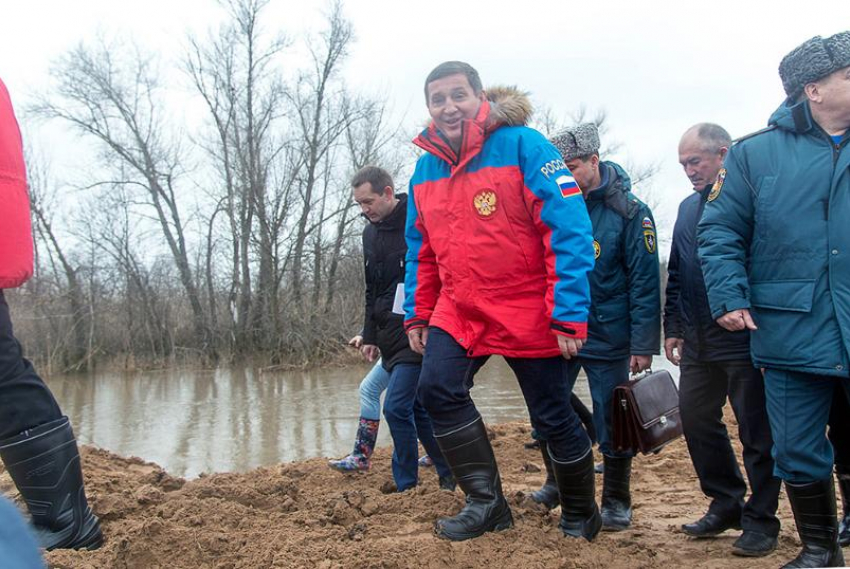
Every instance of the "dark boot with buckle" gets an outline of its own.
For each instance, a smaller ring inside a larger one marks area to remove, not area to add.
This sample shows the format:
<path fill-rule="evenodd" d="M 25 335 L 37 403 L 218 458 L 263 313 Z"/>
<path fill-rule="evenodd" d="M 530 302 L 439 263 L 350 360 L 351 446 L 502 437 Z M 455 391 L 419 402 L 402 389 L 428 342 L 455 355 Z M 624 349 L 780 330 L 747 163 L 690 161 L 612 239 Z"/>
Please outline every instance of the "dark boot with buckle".
<path fill-rule="evenodd" d="M 603 531 L 621 531 L 626 529 L 631 525 L 632 516 L 630 490 L 630 481 L 632 457 L 614 457 L 604 456 L 603 486 L 601 510 Z"/>
<path fill-rule="evenodd" d="M 547 473 L 547 477 L 542 487 L 538 490 L 531 493 L 530 497 L 535 502 L 543 505 L 550 510 L 556 508 L 559 504 L 559 496 L 557 483 L 555 480 L 553 469 L 549 455 L 548 447 L 545 441 L 540 441 L 540 447 L 544 465 Z"/>
<path fill-rule="evenodd" d="M 812 483 L 799 485 L 785 483 L 786 493 L 791 504 L 798 533 L 804 548 L 795 559 L 782 567 L 787 568 L 844 567 L 844 558 L 838 542 L 838 526 L 836 516 L 836 504 L 833 478 L 830 478 Z"/>
<path fill-rule="evenodd" d="M 443 435 L 434 435 L 458 485 L 466 496 L 466 505 L 456 516 L 438 519 L 435 525 L 435 531 L 438 536 L 454 541 L 459 541 L 477 537 L 489 531 L 498 531 L 510 528 L 513 524 L 511 511 L 502 491 L 500 478 L 492 448 L 482 419 L 480 417 L 472 423 Z"/>
<path fill-rule="evenodd" d="M 842 501 L 843 509 L 843 516 L 839 524 L 839 544 L 843 547 L 850 545 L 850 467 L 846 466 L 836 465 L 835 469 Z"/>
<path fill-rule="evenodd" d="M 87 504 L 77 444 L 67 417 L 59 419 L 28 430 L 14 437 L 0 442 L 0 457 L 28 507 L 39 545 L 49 551 L 55 549 L 96 549 L 102 544 L 103 538 L 98 520 Z"/>
<path fill-rule="evenodd" d="M 558 487 L 561 507 L 561 517 L 559 527 L 565 536 L 578 538 L 582 537 L 589 541 L 593 540 L 599 532 L 602 525 L 602 520 L 595 499 L 595 478 L 593 456 L 590 448 L 584 457 L 569 463 L 560 462 L 550 453 L 554 473 Z"/>

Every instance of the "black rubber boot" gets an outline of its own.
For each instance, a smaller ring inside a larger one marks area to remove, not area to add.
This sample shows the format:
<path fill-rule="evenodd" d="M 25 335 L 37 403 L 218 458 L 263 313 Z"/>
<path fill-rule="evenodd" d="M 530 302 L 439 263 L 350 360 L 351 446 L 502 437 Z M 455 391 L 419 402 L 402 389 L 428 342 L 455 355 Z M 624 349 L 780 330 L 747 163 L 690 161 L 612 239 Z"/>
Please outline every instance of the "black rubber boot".
<path fill-rule="evenodd" d="M 98 519 L 88 506 L 84 488 L 79 453 L 74 435 L 67 417 L 59 419 L 28 430 L 14 437 L 0 442 L 0 457 L 28 507 L 39 545 L 47 550 L 60 549 L 96 549 L 102 544 L 103 539 Z"/>
<path fill-rule="evenodd" d="M 627 529 L 631 524 L 632 516 L 630 490 L 630 481 L 632 458 L 628 457 L 623 458 L 604 456 L 603 488 L 601 508 L 602 524 L 603 531 L 621 531 Z"/>
<path fill-rule="evenodd" d="M 795 559 L 782 567 L 787 568 L 844 567 L 844 560 L 842 551 L 838 543 L 838 529 L 836 515 L 836 505 L 833 480 L 831 476 L 827 479 L 808 484 L 796 485 L 785 482 L 786 492 L 792 507 L 798 533 L 804 547 Z"/>
<path fill-rule="evenodd" d="M 593 454 L 590 448 L 585 456 L 575 461 L 567 463 L 560 462 L 549 452 L 559 492 L 561 508 L 561 518 L 558 526 L 566 536 L 578 538 L 582 537 L 589 541 L 593 540 L 599 532 L 602 525 L 602 520 L 595 499 L 595 486 Z"/>
<path fill-rule="evenodd" d="M 510 528 L 513 524 L 511 511 L 503 493 L 499 474 L 492 448 L 482 419 L 480 417 L 470 424 L 443 435 L 435 435 L 440 448 L 459 486 L 466 496 L 466 505 L 456 516 L 438 519 L 435 525 L 435 531 L 438 536 L 454 541 L 459 541 L 477 537 L 489 531 L 498 531 Z"/>
<path fill-rule="evenodd" d="M 545 441 L 540 441 L 540 447 L 544 465 L 547 473 L 547 477 L 542 487 L 538 490 L 531 493 L 530 497 L 535 502 L 543 505 L 550 510 L 556 508 L 559 504 L 559 496 L 557 483 L 556 483 L 552 466 L 548 451 L 548 447 Z"/>
<path fill-rule="evenodd" d="M 837 465 L 835 469 L 842 501 L 843 511 L 843 516 L 839 524 L 839 544 L 843 547 L 850 545 L 850 467 L 842 466 Z"/>

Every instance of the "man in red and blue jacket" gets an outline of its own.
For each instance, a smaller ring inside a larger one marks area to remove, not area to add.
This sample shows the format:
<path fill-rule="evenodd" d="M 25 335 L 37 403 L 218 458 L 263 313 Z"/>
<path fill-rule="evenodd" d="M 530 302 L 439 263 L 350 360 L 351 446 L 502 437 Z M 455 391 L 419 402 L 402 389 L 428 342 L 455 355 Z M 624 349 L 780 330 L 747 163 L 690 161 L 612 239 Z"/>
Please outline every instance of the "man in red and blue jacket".
<path fill-rule="evenodd" d="M 457 541 L 512 526 L 512 516 L 502 493 L 499 474 L 484 424 L 469 394 L 474 375 L 493 353 L 504 356 L 516 375 L 528 406 L 532 424 L 548 445 L 560 491 L 562 509 L 561 528 L 566 535 L 593 540 L 601 523 L 594 497 L 593 463 L 589 440 L 569 402 L 566 360 L 576 356 L 586 336 L 590 297 L 587 275 L 593 268 L 592 228 L 579 188 L 554 146 L 539 132 L 524 126 L 531 111 L 527 97 L 511 89 L 492 89 L 485 94 L 477 71 L 464 62 L 446 62 L 434 69 L 425 81 L 425 96 L 432 122 L 413 142 L 427 152 L 419 159 L 410 187 L 406 235 L 408 247 L 405 287 L 406 328 L 412 349 L 424 355 L 419 390 L 420 399 L 431 416 L 437 440 L 468 502 L 458 516 L 437 520 L 437 535 Z"/>

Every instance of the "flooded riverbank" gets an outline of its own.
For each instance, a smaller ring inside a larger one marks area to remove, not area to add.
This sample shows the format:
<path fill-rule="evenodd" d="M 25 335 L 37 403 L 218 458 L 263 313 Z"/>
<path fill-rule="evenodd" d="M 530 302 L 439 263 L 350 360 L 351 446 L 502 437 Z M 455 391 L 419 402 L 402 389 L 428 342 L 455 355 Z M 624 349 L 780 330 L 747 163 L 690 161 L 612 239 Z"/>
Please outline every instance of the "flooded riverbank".
<path fill-rule="evenodd" d="M 223 472 L 243 472 L 253 468 L 315 457 L 342 456 L 350 452 L 359 413 L 358 384 L 370 367 L 357 365 L 349 367 L 265 373 L 250 369 L 174 370 L 138 373 L 106 373 L 48 378 L 48 383 L 71 421 L 80 442 L 109 450 L 123 456 L 134 456 L 157 463 L 175 476 L 193 478 L 202 473 Z M 486 421 L 491 424 L 528 419 L 525 404 L 514 376 L 502 358 L 492 358 L 477 376 L 473 396 Z M 586 380 L 580 376 L 575 390 L 589 406 L 590 399 Z M 389 430 L 384 425 L 379 432 L 379 445 L 390 444 Z M 656 356 L 656 365 L 664 364 Z"/>

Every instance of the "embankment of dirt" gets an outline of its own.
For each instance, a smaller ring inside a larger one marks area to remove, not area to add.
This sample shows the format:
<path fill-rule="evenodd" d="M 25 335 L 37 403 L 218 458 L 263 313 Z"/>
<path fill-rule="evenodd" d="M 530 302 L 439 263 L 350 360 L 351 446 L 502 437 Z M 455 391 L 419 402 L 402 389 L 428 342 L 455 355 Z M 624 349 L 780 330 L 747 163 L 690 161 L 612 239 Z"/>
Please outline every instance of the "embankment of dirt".
<path fill-rule="evenodd" d="M 783 495 L 780 510 L 783 525 L 778 552 L 761 560 L 732 557 L 730 548 L 738 532 L 730 532 L 712 540 L 690 540 L 678 527 L 701 516 L 709 503 L 701 494 L 683 440 L 676 441 L 658 455 L 636 458 L 633 476 L 634 525 L 621 533 L 603 533 L 592 543 L 564 538 L 556 526 L 558 511 L 548 512 L 528 499 L 528 493 L 539 487 L 545 476 L 539 451 L 524 449 L 531 428 L 525 423 L 510 423 L 490 427 L 504 487 L 514 513 L 514 529 L 455 544 L 436 538 L 431 530 L 436 517 L 455 513 L 463 506 L 462 494 L 438 490 L 434 469 L 421 469 L 421 486 L 401 494 L 381 492 L 391 480 L 390 449 L 379 449 L 369 473 L 344 475 L 330 470 L 321 458 L 244 472 L 208 475 L 189 481 L 173 477 L 154 464 L 89 447 L 81 449 L 90 504 L 102 521 L 106 542 L 100 550 L 89 552 L 57 551 L 45 555 L 51 567 L 80 569 L 99 568 L 217 568 L 222 569 L 284 567 L 351 568 L 495 568 L 724 567 L 777 567 L 794 556 L 799 546 L 789 508 Z M 0 471 L 0 489 L 8 495 L 16 493 L 7 473 Z M 601 489 L 601 477 L 597 475 L 597 495 Z"/>

